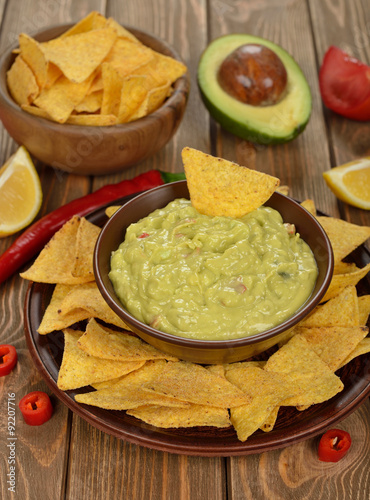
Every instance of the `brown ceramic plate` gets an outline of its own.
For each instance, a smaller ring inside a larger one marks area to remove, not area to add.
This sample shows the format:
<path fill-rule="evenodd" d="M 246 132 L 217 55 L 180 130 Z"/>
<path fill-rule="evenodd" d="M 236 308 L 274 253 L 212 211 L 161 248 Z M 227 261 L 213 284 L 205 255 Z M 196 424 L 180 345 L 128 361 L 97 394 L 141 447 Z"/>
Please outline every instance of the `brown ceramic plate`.
<path fill-rule="evenodd" d="M 284 447 L 318 435 L 353 412 L 370 395 L 370 354 L 363 355 L 353 360 L 338 372 L 344 385 L 343 391 L 327 402 L 313 406 L 300 413 L 295 408 L 281 407 L 275 427 L 269 434 L 258 430 L 244 443 L 238 441 L 234 428 L 222 429 L 203 427 L 197 427 L 189 429 L 162 429 L 150 426 L 128 415 L 123 411 L 106 410 L 74 402 L 74 394 L 86 392 L 92 388 L 64 392 L 59 390 L 56 383 L 63 353 L 64 343 L 62 332 L 57 332 L 44 336 L 38 335 L 37 330 L 46 307 L 49 303 L 54 286 L 30 282 L 26 296 L 24 311 L 26 340 L 34 362 L 50 388 L 57 397 L 74 412 L 95 427 L 118 438 L 126 440 L 132 443 L 167 452 L 190 455 L 207 456 L 232 456 L 254 454 Z M 370 262 L 370 252 L 362 245 L 350 257 L 360 268 Z M 92 222 L 101 226 L 107 220 L 103 208 L 87 217 Z M 359 284 L 359 294 L 370 294 L 370 278 L 366 277 Z M 117 201 L 117 204 L 126 202 L 132 197 L 127 197 Z"/>

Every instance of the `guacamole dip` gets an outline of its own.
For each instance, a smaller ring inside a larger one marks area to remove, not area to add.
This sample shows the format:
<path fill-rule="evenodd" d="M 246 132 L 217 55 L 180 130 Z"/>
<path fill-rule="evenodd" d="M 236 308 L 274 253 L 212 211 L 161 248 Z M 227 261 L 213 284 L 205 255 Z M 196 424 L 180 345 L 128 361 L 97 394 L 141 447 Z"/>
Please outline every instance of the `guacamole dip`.
<path fill-rule="evenodd" d="M 220 340 L 233 339 L 256 334 L 279 324 L 295 313 L 311 295 L 318 273 L 316 263 L 309 246 L 289 227 L 283 223 L 281 215 L 274 209 L 263 206 L 239 219 L 227 217 L 211 217 L 199 214 L 187 199 L 178 199 L 128 227 L 124 241 L 112 255 L 110 277 L 116 292 L 123 304 L 133 316 L 161 331 L 185 337 L 207 340 Z"/>

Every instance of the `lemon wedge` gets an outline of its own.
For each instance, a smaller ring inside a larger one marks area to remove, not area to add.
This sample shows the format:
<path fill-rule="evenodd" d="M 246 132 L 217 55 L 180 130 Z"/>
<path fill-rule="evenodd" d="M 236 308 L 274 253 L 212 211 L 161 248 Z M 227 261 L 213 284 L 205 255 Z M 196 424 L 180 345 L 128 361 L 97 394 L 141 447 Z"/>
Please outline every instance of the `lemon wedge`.
<path fill-rule="evenodd" d="M 8 160 L 0 170 L 0 237 L 4 237 L 15 233 L 30 224 L 36 216 L 41 206 L 42 200 L 42 190 L 39 177 L 29 154 L 22 145 Z"/>
<path fill-rule="evenodd" d="M 370 210 L 370 158 L 363 158 L 334 168 L 323 173 L 323 176 L 328 186 L 339 199 L 349 204 L 362 209 Z"/>

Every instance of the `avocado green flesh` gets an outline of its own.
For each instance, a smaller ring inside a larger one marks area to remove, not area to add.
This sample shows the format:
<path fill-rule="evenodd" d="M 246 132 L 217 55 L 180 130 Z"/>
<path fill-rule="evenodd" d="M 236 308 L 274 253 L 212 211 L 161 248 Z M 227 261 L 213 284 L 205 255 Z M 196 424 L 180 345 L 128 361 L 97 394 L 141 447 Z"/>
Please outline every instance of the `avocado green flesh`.
<path fill-rule="evenodd" d="M 296 62 L 284 49 L 273 43 L 258 37 L 242 34 L 235 34 L 221 37 L 215 40 L 207 47 L 200 60 L 198 68 L 198 83 L 204 103 L 213 118 L 226 130 L 242 138 L 256 143 L 269 144 L 282 143 L 292 140 L 303 131 L 310 117 L 312 105 L 311 92 L 305 77 Z M 276 104 L 269 106 L 252 106 L 241 102 L 231 96 L 222 89 L 217 80 L 217 74 L 220 66 L 225 58 L 239 46 L 251 43 L 264 45 L 274 51 L 282 61 L 286 69 L 288 78 L 287 88 L 284 97 Z"/>

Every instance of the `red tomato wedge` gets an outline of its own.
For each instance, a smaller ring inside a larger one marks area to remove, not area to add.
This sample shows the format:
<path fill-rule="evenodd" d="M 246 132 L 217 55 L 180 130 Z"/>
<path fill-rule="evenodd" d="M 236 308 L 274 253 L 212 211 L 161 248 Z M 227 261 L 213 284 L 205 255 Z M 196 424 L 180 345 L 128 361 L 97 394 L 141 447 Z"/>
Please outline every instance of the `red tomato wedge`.
<path fill-rule="evenodd" d="M 13 369 L 17 362 L 17 352 L 14 346 L 5 344 L 0 346 L 0 377 L 8 375 Z"/>
<path fill-rule="evenodd" d="M 354 120 L 365 121 L 370 120 L 370 67 L 356 59 L 350 56 L 335 46 L 331 46 L 325 54 L 319 74 L 319 81 L 321 94 L 324 104 L 330 109 L 343 116 Z"/>
<path fill-rule="evenodd" d="M 351 445 L 351 438 L 348 432 L 338 429 L 331 429 L 324 434 L 321 438 L 319 444 L 318 453 L 320 461 L 329 462 L 338 462 L 342 458 L 343 458 L 348 451 Z"/>
<path fill-rule="evenodd" d="M 50 419 L 53 412 L 53 408 L 49 396 L 45 393 L 41 391 L 35 391 L 28 394 L 21 399 L 19 403 L 19 407 L 22 413 L 24 420 L 28 425 L 35 426 L 41 425 Z"/>

